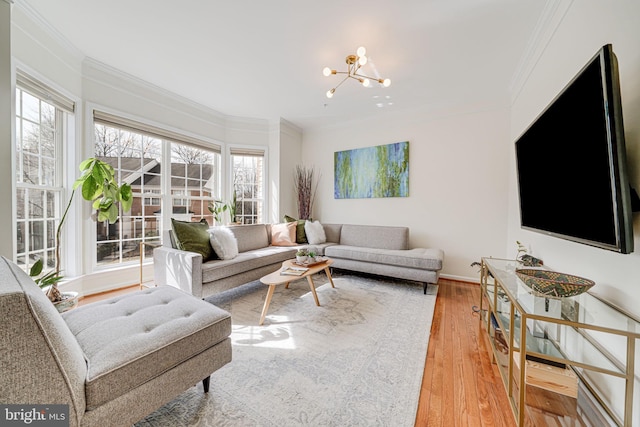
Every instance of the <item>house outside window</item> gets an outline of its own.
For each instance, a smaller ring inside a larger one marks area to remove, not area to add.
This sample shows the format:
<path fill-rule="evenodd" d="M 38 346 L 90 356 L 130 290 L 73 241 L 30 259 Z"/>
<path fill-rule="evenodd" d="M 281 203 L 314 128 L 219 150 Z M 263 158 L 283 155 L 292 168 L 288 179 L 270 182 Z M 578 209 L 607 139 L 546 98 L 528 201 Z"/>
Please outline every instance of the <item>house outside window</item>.
<path fill-rule="evenodd" d="M 220 148 L 212 143 L 209 149 L 206 142 L 94 109 L 95 156 L 113 166 L 116 171 L 116 178 L 120 184 L 127 183 L 131 185 L 134 199 L 131 211 L 120 214 L 115 224 L 96 223 L 96 265 L 100 267 L 140 260 L 140 242 L 161 244 L 162 230 L 172 227 L 167 221 L 171 218 L 186 221 L 198 221 L 204 219 L 213 226 L 213 215 L 207 207 L 220 192 Z M 145 246 L 143 259 L 152 255 L 153 246 Z"/>
<path fill-rule="evenodd" d="M 160 243 L 160 219 L 157 214 L 161 208 L 160 197 L 148 197 L 149 193 L 161 196 L 162 141 L 157 138 L 129 130 L 103 124 L 95 123 L 95 156 L 115 168 L 117 181 L 121 184 L 126 183 L 132 186 L 133 202 L 130 212 L 120 212 L 116 223 L 96 222 L 96 262 L 98 266 L 117 264 L 139 259 L 140 242 Z"/>
<path fill-rule="evenodd" d="M 220 153 L 215 151 L 189 145 L 171 142 L 171 190 L 173 211 L 172 217 L 180 220 L 191 221 L 198 221 L 205 219 L 209 225 L 214 225 L 214 216 L 208 207 L 214 202 L 214 196 L 220 192 L 219 183 L 219 177 Z"/>
<path fill-rule="evenodd" d="M 27 271 L 36 260 L 42 259 L 47 270 L 55 267 L 56 232 L 61 216 L 64 191 L 62 183 L 63 157 L 62 147 L 66 137 L 65 126 L 68 116 L 74 114 L 74 102 L 45 85 L 18 71 L 16 85 L 16 108 L 15 185 L 16 191 L 15 220 L 16 244 L 15 257 L 16 263 Z"/>

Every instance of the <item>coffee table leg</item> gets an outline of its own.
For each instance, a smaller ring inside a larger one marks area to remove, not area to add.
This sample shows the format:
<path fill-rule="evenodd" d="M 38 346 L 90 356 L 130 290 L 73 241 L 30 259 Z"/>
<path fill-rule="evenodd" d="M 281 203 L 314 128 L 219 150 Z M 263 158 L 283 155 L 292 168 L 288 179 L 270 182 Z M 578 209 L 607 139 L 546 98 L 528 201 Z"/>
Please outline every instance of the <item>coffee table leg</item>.
<path fill-rule="evenodd" d="M 308 274 L 307 279 L 316 304 L 317 306 L 321 306 L 320 305 L 318 298 L 313 281 L 310 274 L 309 276 Z"/>
<path fill-rule="evenodd" d="M 335 288 L 334 283 L 332 277 L 330 273 L 330 268 L 328 267 L 327 266 L 324 270 L 326 274 L 326 275 L 330 281 L 332 288 Z"/>
<path fill-rule="evenodd" d="M 269 285 L 269 287 L 267 295 L 264 304 L 259 323 L 259 325 L 263 325 L 264 320 L 272 297 L 273 296 L 276 285 Z"/>

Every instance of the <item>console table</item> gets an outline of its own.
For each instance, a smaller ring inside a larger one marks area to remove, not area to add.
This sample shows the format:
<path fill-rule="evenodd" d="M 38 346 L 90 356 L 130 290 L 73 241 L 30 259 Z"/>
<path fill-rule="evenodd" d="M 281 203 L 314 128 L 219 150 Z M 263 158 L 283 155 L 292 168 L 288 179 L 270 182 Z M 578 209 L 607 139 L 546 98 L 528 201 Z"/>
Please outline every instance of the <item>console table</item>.
<path fill-rule="evenodd" d="M 500 371 L 514 415 L 519 426 L 525 425 L 525 417 L 549 424 L 563 425 L 569 420 L 575 420 L 575 425 L 603 425 L 626 426 L 639 425 L 638 414 L 633 418 L 634 397 L 636 340 L 640 339 L 640 323 L 636 319 L 587 292 L 577 296 L 564 298 L 548 298 L 534 292 L 517 277 L 514 271 L 523 265 L 515 260 L 483 258 L 481 269 L 480 325 L 486 332 L 493 359 Z"/>

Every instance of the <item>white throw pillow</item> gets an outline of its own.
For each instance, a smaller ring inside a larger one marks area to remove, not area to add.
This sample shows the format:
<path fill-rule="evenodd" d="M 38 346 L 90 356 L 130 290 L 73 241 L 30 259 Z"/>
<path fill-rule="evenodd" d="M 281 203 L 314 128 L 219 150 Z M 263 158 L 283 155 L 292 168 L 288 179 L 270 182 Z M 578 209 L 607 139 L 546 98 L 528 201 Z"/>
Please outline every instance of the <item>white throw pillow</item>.
<path fill-rule="evenodd" d="M 324 229 L 322 225 L 319 221 L 306 221 L 304 226 L 307 239 L 309 244 L 321 244 L 326 242 L 326 235 Z"/>
<path fill-rule="evenodd" d="M 238 254 L 238 246 L 237 239 L 229 228 L 222 226 L 217 227 L 213 227 L 209 229 L 210 241 L 212 247 L 220 259 L 226 260 L 235 258 Z"/>

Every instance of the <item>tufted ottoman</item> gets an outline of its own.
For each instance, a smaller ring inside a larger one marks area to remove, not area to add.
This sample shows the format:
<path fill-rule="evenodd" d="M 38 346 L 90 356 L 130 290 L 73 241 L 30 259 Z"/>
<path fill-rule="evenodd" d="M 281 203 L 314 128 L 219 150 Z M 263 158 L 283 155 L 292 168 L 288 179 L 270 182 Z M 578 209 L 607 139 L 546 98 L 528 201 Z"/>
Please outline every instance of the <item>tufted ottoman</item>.
<path fill-rule="evenodd" d="M 92 410 L 120 401 L 130 400 L 137 394 L 131 392 L 141 387 L 148 388 L 143 399 L 156 400 L 158 407 L 186 388 L 184 384 L 194 384 L 203 380 L 204 392 L 208 391 L 210 374 L 231 360 L 231 346 L 229 336 L 231 332 L 231 317 L 227 312 L 175 288 L 167 286 L 161 286 L 117 297 L 80 307 L 64 314 L 63 317 L 83 352 L 87 363 L 85 387 L 87 417 L 91 417 Z M 175 393 L 166 393 L 173 388 Z"/>

